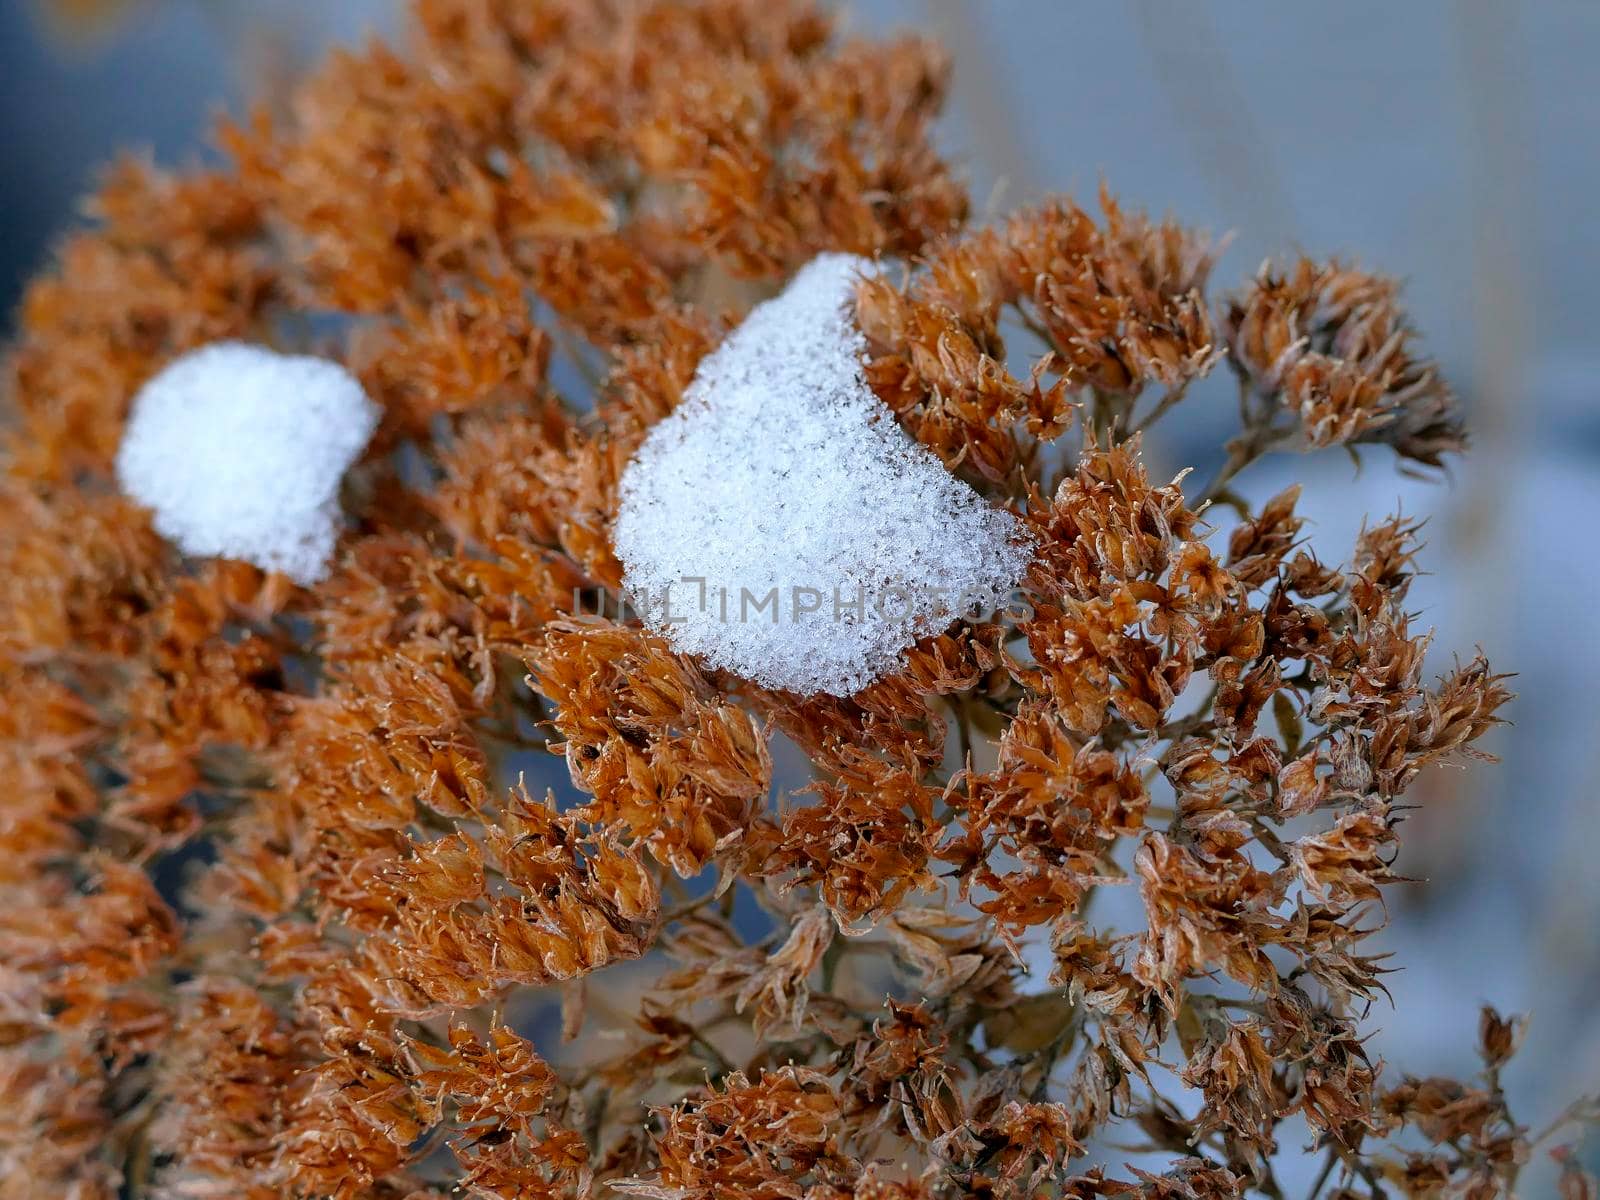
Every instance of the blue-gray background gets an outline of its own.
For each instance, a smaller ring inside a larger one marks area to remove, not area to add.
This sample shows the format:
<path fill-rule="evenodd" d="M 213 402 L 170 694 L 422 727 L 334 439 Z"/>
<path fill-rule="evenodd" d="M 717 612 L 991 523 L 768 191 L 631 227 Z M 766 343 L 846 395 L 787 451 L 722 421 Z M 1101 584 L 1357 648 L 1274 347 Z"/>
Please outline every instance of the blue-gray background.
<path fill-rule="evenodd" d="M 1234 237 L 1215 280 L 1231 287 L 1269 255 L 1339 253 L 1405 278 L 1414 318 L 1469 406 L 1477 448 L 1444 484 L 1399 478 L 1384 454 L 1370 454 L 1359 473 L 1342 454 L 1268 461 L 1245 476 L 1245 489 L 1261 498 L 1301 476 L 1322 557 L 1338 561 L 1367 512 L 1430 515 L 1427 577 L 1412 593 L 1425 622 L 1438 625 L 1437 666 L 1481 644 L 1500 668 L 1519 671 L 1515 726 L 1495 738 L 1502 765 L 1427 777 L 1401 869 L 1429 882 L 1389 892 L 1394 925 L 1382 938 L 1407 969 L 1389 978 L 1396 1010 L 1376 1012 L 1374 1050 L 1417 1073 L 1465 1071 L 1479 1002 L 1533 1014 L 1530 1037 L 1506 1081 L 1525 1118 L 1539 1124 L 1576 1092 L 1600 1087 L 1600 870 L 1600 677 L 1600 346 L 1596 340 L 1600 115 L 1600 3 L 1412 0 L 1409 4 L 1064 3 L 1059 0 L 861 0 L 846 12 L 853 29 L 922 28 L 953 46 L 958 74 L 945 143 L 970 173 L 979 202 L 995 213 L 1058 189 L 1089 199 L 1103 177 L 1124 200 Z M 96 32 L 50 30 L 32 0 L 0 0 L 0 309 L 6 316 L 101 163 L 119 147 L 142 144 L 168 163 L 192 160 L 211 112 L 295 73 L 328 42 L 396 26 L 393 0 L 146 0 Z M 1235 411 L 1225 381 L 1188 399 L 1150 450 L 1158 470 L 1211 465 Z"/>

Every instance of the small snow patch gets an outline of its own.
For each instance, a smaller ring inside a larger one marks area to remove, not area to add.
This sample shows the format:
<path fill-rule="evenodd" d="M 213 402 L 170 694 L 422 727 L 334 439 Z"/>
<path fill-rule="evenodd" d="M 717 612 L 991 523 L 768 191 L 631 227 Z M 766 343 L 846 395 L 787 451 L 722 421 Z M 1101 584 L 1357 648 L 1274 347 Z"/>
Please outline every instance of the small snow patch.
<path fill-rule="evenodd" d="M 237 558 L 309 585 L 324 576 L 340 523 L 338 492 L 343 474 L 366 447 L 380 415 L 355 378 L 339 364 L 314 357 L 288 355 L 237 342 L 221 342 L 193 351 L 175 360 L 145 384 L 135 398 L 116 461 L 118 483 L 127 494 L 152 510 L 155 529 L 189 555 Z"/>
<path fill-rule="evenodd" d="M 867 384 L 862 361 L 867 346 L 850 313 L 856 278 L 874 266 L 855 256 L 828 253 L 801 270 L 781 295 L 761 305 L 701 364 L 680 406 L 653 429 L 623 474 L 614 540 L 629 592 L 648 622 L 680 649 L 761 684 L 805 694 L 850 695 L 893 669 L 917 638 L 942 630 L 959 612 L 995 605 L 1019 581 L 1031 552 L 1017 518 L 985 501 L 903 431 Z"/>

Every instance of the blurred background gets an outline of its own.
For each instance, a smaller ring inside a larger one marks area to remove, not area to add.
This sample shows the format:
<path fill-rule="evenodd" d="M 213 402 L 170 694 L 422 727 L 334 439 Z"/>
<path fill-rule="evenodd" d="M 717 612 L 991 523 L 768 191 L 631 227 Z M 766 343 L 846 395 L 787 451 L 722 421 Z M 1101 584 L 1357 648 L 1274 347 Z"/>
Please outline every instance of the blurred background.
<path fill-rule="evenodd" d="M 1373 1013 L 1375 1052 L 1415 1073 L 1470 1073 L 1479 1004 L 1532 1014 L 1526 1049 L 1505 1076 L 1520 1117 L 1540 1125 L 1574 1094 L 1600 1086 L 1600 624 L 1600 342 L 1590 330 L 1600 264 L 1600 221 L 1591 212 L 1600 178 L 1600 4 L 1582 0 L 1513 5 L 1494 0 L 1280 6 L 1145 0 L 1101 6 L 1046 0 L 853 0 L 845 21 L 862 33 L 911 28 L 939 36 L 955 52 L 956 82 L 945 145 L 967 169 L 980 210 L 999 212 L 1059 190 L 1090 199 L 1103 178 L 1124 201 L 1233 238 L 1213 278 L 1217 293 L 1243 282 L 1267 256 L 1335 253 L 1404 278 L 1414 319 L 1467 405 L 1477 448 L 1447 481 L 1400 477 L 1387 452 L 1369 451 L 1360 470 L 1343 453 L 1266 460 L 1241 477 L 1239 489 L 1260 501 L 1300 477 L 1320 557 L 1342 562 L 1366 514 L 1428 516 L 1427 571 L 1410 595 L 1425 624 L 1437 625 L 1436 668 L 1481 645 L 1499 669 L 1518 671 L 1514 724 L 1493 739 L 1502 764 L 1425 777 L 1399 869 L 1425 882 L 1389 890 L 1393 926 L 1381 938 L 1405 969 L 1389 977 L 1395 1011 Z M 135 145 L 174 165 L 204 157 L 201 138 L 215 111 L 281 87 L 328 45 L 399 26 L 398 0 L 0 0 L 0 323 L 8 329 L 17 297 L 107 157 Z M 1150 447 L 1154 471 L 1213 470 L 1236 419 L 1231 381 L 1219 376 L 1164 421 Z"/>

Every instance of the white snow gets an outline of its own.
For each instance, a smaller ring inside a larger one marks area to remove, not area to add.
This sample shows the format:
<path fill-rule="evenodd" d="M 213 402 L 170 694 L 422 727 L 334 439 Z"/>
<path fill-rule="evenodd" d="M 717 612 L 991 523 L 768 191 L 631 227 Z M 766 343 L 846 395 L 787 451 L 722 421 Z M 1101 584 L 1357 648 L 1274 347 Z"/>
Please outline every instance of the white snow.
<path fill-rule="evenodd" d="M 1024 571 L 1031 552 L 1017 518 L 983 499 L 904 433 L 867 383 L 862 363 L 866 345 L 850 314 L 856 279 L 874 265 L 854 256 L 827 253 L 803 268 L 780 296 L 762 304 L 701 364 L 680 406 L 653 429 L 623 474 L 614 542 L 634 604 L 677 648 L 760 684 L 804 694 L 850 695 L 894 668 L 916 638 L 943 630 L 959 611 L 1002 601 Z"/>
<path fill-rule="evenodd" d="M 325 574 L 341 520 L 338 497 L 342 475 L 363 451 L 377 424 L 379 411 L 354 376 L 337 363 L 313 357 L 288 355 L 244 343 L 222 341 L 180 356 L 146 383 L 135 398 L 116 461 L 118 483 L 127 494 L 152 510 L 155 529 L 187 554 L 240 559 L 311 585 Z"/>

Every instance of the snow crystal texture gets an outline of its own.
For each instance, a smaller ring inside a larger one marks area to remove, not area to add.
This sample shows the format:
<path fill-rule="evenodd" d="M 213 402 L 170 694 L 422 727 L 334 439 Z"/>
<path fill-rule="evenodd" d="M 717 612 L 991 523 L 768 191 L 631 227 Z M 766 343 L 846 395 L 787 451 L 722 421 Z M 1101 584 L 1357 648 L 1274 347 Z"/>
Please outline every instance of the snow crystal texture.
<path fill-rule="evenodd" d="M 144 385 L 134 400 L 116 461 L 117 477 L 124 492 L 152 510 L 155 529 L 189 555 L 237 558 L 309 585 L 325 575 L 341 521 L 338 496 L 342 475 L 366 447 L 380 415 L 353 375 L 336 363 L 312 357 L 287 355 L 243 343 L 223 341 L 178 357 Z"/>
<path fill-rule="evenodd" d="M 851 313 L 855 281 L 874 265 L 855 256 L 828 253 L 806 265 L 780 296 L 762 304 L 701 364 L 679 407 L 653 429 L 624 472 L 614 542 L 634 604 L 677 648 L 761 684 L 802 694 L 851 695 L 891 670 L 917 638 L 940 631 L 960 612 L 1001 602 L 1026 567 L 1030 549 L 1015 517 L 985 501 L 903 431 L 867 384 L 863 364 L 866 346 Z"/>

